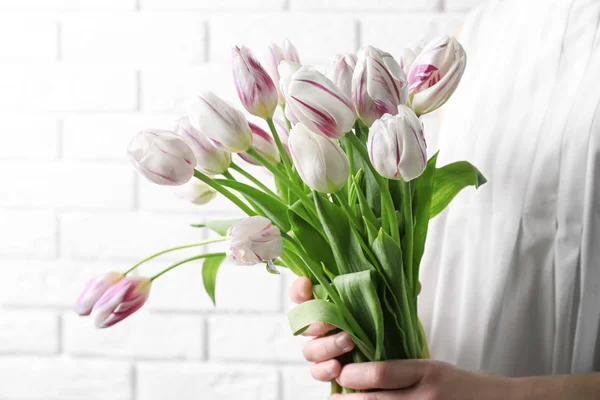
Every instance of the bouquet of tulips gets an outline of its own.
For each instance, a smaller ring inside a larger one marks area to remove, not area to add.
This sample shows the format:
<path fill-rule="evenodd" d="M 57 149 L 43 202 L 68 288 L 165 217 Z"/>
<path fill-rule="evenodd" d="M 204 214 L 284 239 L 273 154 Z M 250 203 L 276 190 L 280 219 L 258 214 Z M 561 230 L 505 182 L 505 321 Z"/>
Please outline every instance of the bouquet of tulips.
<path fill-rule="evenodd" d="M 277 273 L 277 268 L 287 268 L 297 275 L 312 279 L 314 298 L 288 313 L 293 334 L 300 334 L 313 323 L 325 322 L 347 332 L 356 344 L 350 362 L 429 357 L 426 339 L 417 315 L 419 265 L 423 254 L 429 220 L 441 212 L 462 188 L 484 184 L 486 179 L 469 162 L 458 162 L 437 168 L 435 155 L 428 160 L 421 116 L 437 109 L 449 99 L 460 81 L 466 65 L 466 53 L 453 37 L 444 37 L 406 49 L 399 63 L 387 52 L 368 45 L 356 54 L 337 55 L 327 76 L 310 66 L 301 64 L 296 50 L 290 42 L 270 46 L 265 69 L 246 46 L 233 48 L 233 75 L 239 99 L 247 112 L 264 120 L 270 132 L 247 120 L 245 114 L 211 92 L 199 93 L 190 104 L 188 114 L 179 120 L 174 131 L 148 129 L 136 134 L 129 148 L 130 160 L 143 176 L 156 184 L 180 186 L 184 195 L 199 205 L 220 193 L 248 215 L 240 220 L 209 222 L 195 227 L 210 228 L 220 235 L 214 239 L 162 251 L 143 260 L 124 273 L 113 272 L 91 279 L 77 303 L 78 314 L 93 315 L 97 328 L 109 327 L 135 312 L 146 302 L 153 280 L 179 265 L 202 259 L 204 287 L 214 302 L 216 272 L 226 258 L 241 266 L 265 263 L 268 271 Z M 226 251 L 200 254 L 177 262 L 152 277 L 128 274 L 144 262 L 167 252 L 226 240 Z M 273 190 L 231 159 L 234 152 L 247 162 L 268 169 L 274 180 Z M 333 393 L 351 392 L 333 383 Z M 279 105 L 284 117 L 273 119 Z"/>

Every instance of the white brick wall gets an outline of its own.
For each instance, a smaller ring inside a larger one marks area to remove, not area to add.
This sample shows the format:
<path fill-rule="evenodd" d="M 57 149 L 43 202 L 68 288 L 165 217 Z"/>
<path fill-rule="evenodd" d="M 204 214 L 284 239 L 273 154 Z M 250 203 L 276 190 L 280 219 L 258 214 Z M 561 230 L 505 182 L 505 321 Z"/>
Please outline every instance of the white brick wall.
<path fill-rule="evenodd" d="M 371 43 L 398 55 L 405 44 L 437 34 L 454 32 L 468 11 L 482 0 L 183 0 L 0 0 L 0 118 L 3 127 L 0 155 L 0 398 L 11 400 L 39 399 L 50 400 L 232 400 L 297 400 L 327 398 L 328 386 L 313 381 L 300 353 L 304 338 L 292 338 L 284 315 L 291 306 L 286 290 L 293 278 L 288 273 L 280 277 L 267 274 L 263 267 L 243 268 L 224 264 L 218 277 L 216 309 L 202 289 L 201 262 L 189 263 L 156 281 L 146 308 L 122 324 L 107 330 L 93 330 L 92 321 L 72 314 L 72 304 L 88 277 L 110 270 L 123 270 L 142 257 L 170 245 L 196 242 L 209 236 L 206 232 L 188 227 L 189 223 L 241 215 L 222 198 L 200 208 L 179 201 L 168 188 L 154 186 L 138 176 L 127 161 L 126 146 L 134 133 L 146 127 L 171 128 L 195 92 L 209 89 L 239 105 L 231 79 L 230 45 L 244 43 L 262 57 L 267 44 L 288 37 L 297 44 L 303 60 L 323 67 L 336 52 L 352 51 Z M 142 273 L 153 274 L 179 258 L 171 254 L 144 265 Z M 181 252 L 180 257 L 194 254 L 194 250 Z M 268 177 L 255 169 L 256 176 Z"/>

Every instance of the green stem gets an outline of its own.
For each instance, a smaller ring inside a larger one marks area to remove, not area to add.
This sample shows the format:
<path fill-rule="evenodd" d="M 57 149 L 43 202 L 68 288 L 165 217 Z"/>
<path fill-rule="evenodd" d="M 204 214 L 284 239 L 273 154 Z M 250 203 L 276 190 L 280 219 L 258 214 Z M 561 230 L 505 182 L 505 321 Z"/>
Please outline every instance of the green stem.
<path fill-rule="evenodd" d="M 194 176 L 198 179 L 204 182 L 220 193 L 227 198 L 237 206 L 248 215 L 253 216 L 257 214 L 245 204 L 242 200 L 237 197 L 230 191 L 206 175 L 197 170 L 194 171 Z"/>
<path fill-rule="evenodd" d="M 288 176 L 292 176 L 292 165 L 288 155 L 285 149 L 271 117 L 268 117 L 266 121 L 270 129 L 274 139 L 282 161 Z"/>
<path fill-rule="evenodd" d="M 398 223 L 396 216 L 395 209 L 387 181 L 377 172 L 371 163 L 367 149 L 357 136 L 353 132 L 349 132 L 346 136 L 350 142 L 359 153 L 364 162 L 368 166 L 377 182 L 381 192 L 382 207 L 388 217 L 381 219 L 386 223 L 389 233 L 396 242 L 400 243 Z M 358 124 L 356 129 L 360 132 L 360 128 Z"/>
<path fill-rule="evenodd" d="M 236 164 L 231 162 L 230 167 L 230 168 L 236 171 L 256 185 L 258 187 L 267 193 L 272 195 L 276 197 L 278 197 L 279 196 L 272 191 L 270 189 L 251 174 Z"/>
<path fill-rule="evenodd" d="M 296 195 L 307 209 L 307 210 L 313 217 L 317 218 L 317 214 L 311 201 L 307 198 L 306 194 L 293 183 L 287 176 L 274 166 L 253 148 L 251 148 L 246 152 L 253 157 L 269 170 L 269 171 L 283 183 L 287 185 L 290 190 Z"/>
<path fill-rule="evenodd" d="M 151 282 L 152 281 L 169 271 L 181 265 L 195 260 L 207 258 L 220 256 L 224 256 L 225 254 L 224 252 L 220 252 L 218 253 L 209 253 L 196 256 L 185 259 L 174 264 L 159 272 L 150 278 Z"/>
<path fill-rule="evenodd" d="M 254 210 L 255 213 L 259 215 L 263 215 L 262 211 L 258 205 L 247 196 L 243 194 L 241 194 L 246 200 Z M 234 181 L 238 182 L 235 178 L 229 171 L 225 171 L 222 175 L 228 180 Z M 220 184 L 220 182 L 215 181 L 215 183 Z"/>
<path fill-rule="evenodd" d="M 124 275 L 126 275 L 138 267 L 142 264 L 148 261 L 166 253 L 178 250 L 183 249 L 200 246 L 207 244 L 224 241 L 228 238 L 224 237 L 217 237 L 219 238 L 210 239 L 196 243 L 178 246 L 166 249 L 147 257 L 140 261 L 124 272 Z"/>
<path fill-rule="evenodd" d="M 403 251 L 404 257 L 404 265 L 407 272 L 407 276 L 410 293 L 416 293 L 416 285 L 413 268 L 413 244 L 414 226 L 412 210 L 412 195 L 410 182 L 401 181 L 402 193 L 403 210 L 405 223 L 405 230 Z"/>
<path fill-rule="evenodd" d="M 332 380 L 331 383 L 331 395 L 336 394 L 341 394 L 342 392 L 342 387 L 336 380 Z"/>
<path fill-rule="evenodd" d="M 283 117 L 285 121 L 286 125 L 288 129 L 288 131 L 291 131 L 292 127 L 291 123 L 290 122 L 287 118 L 285 114 L 285 109 L 286 105 L 284 104 L 283 104 L 280 106 L 282 111 Z"/>

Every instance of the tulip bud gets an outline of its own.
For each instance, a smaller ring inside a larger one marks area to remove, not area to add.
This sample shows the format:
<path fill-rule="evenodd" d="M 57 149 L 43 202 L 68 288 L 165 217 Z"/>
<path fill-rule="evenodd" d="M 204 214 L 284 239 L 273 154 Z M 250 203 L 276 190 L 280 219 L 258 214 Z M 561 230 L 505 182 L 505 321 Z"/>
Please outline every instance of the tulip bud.
<path fill-rule="evenodd" d="M 225 150 L 219 149 L 212 145 L 208 138 L 192 126 L 190 122 L 189 117 L 185 116 L 180 118 L 177 122 L 175 132 L 189 145 L 197 159 L 197 169 L 206 174 L 211 175 L 215 175 L 223 173 L 228 169 L 231 162 L 231 153 Z"/>
<path fill-rule="evenodd" d="M 407 84 L 406 77 L 400 66 L 389 53 L 384 52 L 372 46 L 367 46 L 359 51 L 357 64 L 354 72 L 352 84 L 353 102 L 359 116 L 368 127 L 385 113 L 395 114 L 399 105 L 405 104 L 407 100 Z"/>
<path fill-rule="evenodd" d="M 409 46 L 404 49 L 403 55 L 400 60 L 400 65 L 405 74 L 408 76 L 411 67 L 416 59 L 420 54 L 426 45 L 426 41 L 419 41 L 409 45 Z"/>
<path fill-rule="evenodd" d="M 368 145 L 369 155 L 374 168 L 384 177 L 390 179 L 401 179 L 405 181 L 410 181 L 421 175 L 427 164 L 426 144 L 421 123 L 415 113 L 408 106 L 399 106 L 397 115 L 386 114 L 380 119 L 374 122 L 369 132 Z"/>
<path fill-rule="evenodd" d="M 81 294 L 76 302 L 75 309 L 76 313 L 82 316 L 86 316 L 90 314 L 94 305 L 108 289 L 122 279 L 125 276 L 119 272 L 109 272 L 93 278 L 87 282 Z"/>
<path fill-rule="evenodd" d="M 141 308 L 148 298 L 152 283 L 150 279 L 146 277 L 134 276 L 127 276 L 109 288 L 93 307 L 92 314 L 95 324 L 97 328 L 106 328 L 114 325 L 132 314 Z"/>
<path fill-rule="evenodd" d="M 277 89 L 272 79 L 247 47 L 243 46 L 241 48 L 236 46 L 232 52 L 232 61 L 234 81 L 239 98 L 243 105 L 250 114 L 260 117 L 264 119 L 272 117 L 278 103 L 278 94 Z"/>
<path fill-rule="evenodd" d="M 458 41 L 453 37 L 446 37 L 429 42 L 411 66 L 409 74 L 409 103 L 417 115 L 422 115 L 436 110 L 446 102 L 458 87 L 466 66 L 466 53 Z"/>
<path fill-rule="evenodd" d="M 209 202 L 216 197 L 217 193 L 214 189 L 205 183 L 197 179 L 193 179 L 185 184 L 174 188 L 174 194 L 178 197 L 182 199 L 197 205 L 201 205 L 205 204 Z"/>
<path fill-rule="evenodd" d="M 356 67 L 357 59 L 356 55 L 352 54 L 348 54 L 342 55 L 338 54 L 329 68 L 328 75 L 327 75 L 330 80 L 335 83 L 348 98 L 352 98 L 352 78 L 355 67 Z"/>
<path fill-rule="evenodd" d="M 300 123 L 293 127 L 290 133 L 289 142 L 290 152 L 295 166 L 301 178 L 310 188 L 323 193 L 332 193 L 338 191 L 344 186 L 349 175 L 349 162 L 345 154 L 341 148 L 335 141 L 318 134 L 312 132 L 304 125 Z"/>
<path fill-rule="evenodd" d="M 253 148 L 272 164 L 278 164 L 280 161 L 280 156 L 273 137 L 264 130 L 255 124 L 249 122 L 249 125 L 253 133 Z M 245 161 L 255 165 L 263 165 L 245 152 L 238 155 Z"/>
<path fill-rule="evenodd" d="M 354 108 L 351 102 L 337 86 L 323 74 L 309 66 L 302 66 L 287 62 L 282 62 L 279 68 L 281 79 L 281 89 L 286 99 L 286 115 L 292 123 L 301 122 L 313 131 L 330 138 L 343 138 L 347 132 L 351 130 L 356 119 Z"/>
<path fill-rule="evenodd" d="M 189 107 L 188 113 L 190 121 L 193 127 L 197 129 L 205 135 L 215 147 L 236 153 L 247 151 L 252 145 L 252 133 L 244 114 L 211 92 L 207 91 L 197 96 L 192 102 Z"/>
<path fill-rule="evenodd" d="M 272 261 L 281 255 L 283 251 L 283 245 L 280 229 L 273 225 L 269 219 L 261 216 L 253 216 L 242 219 L 228 229 L 228 240 L 227 253 L 229 258 L 237 265 L 253 265 L 267 261 L 268 269 L 275 272 Z"/>
<path fill-rule="evenodd" d="M 265 57 L 265 68 L 272 79 L 278 91 L 278 104 L 285 104 L 285 100 L 280 89 L 280 76 L 278 70 L 279 64 L 283 61 L 289 61 L 300 64 L 300 60 L 295 46 L 287 39 L 285 39 L 283 49 L 278 45 L 274 43 L 269 47 Z"/>
<path fill-rule="evenodd" d="M 164 130 L 152 129 L 148 129 L 138 133 L 133 139 L 128 148 L 129 157 L 134 166 L 149 180 L 160 185 L 171 185 L 169 186 L 181 185 L 189 181 L 193 174 L 197 163 L 196 158 L 188 144 L 178 136 L 172 132 Z"/>

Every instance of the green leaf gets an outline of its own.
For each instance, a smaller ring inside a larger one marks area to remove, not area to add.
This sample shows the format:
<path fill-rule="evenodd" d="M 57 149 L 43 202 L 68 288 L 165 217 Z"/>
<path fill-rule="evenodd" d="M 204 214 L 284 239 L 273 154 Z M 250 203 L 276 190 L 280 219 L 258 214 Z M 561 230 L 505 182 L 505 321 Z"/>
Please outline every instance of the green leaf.
<path fill-rule="evenodd" d="M 332 252 L 338 267 L 338 275 L 373 269 L 371 263 L 367 261 L 360 245 L 360 239 L 352 228 L 347 215 L 343 210 L 334 204 L 318 195 L 315 195 L 314 199 L 319 217 L 322 223 L 322 228 L 328 240 Z"/>
<path fill-rule="evenodd" d="M 225 255 L 221 255 L 217 256 L 209 257 L 204 260 L 202 268 L 202 274 L 204 287 L 206 292 L 211 299 L 214 305 L 216 305 L 215 296 L 216 283 L 216 279 L 219 268 L 226 257 Z"/>
<path fill-rule="evenodd" d="M 433 190 L 436 170 L 436 165 L 438 153 L 436 153 L 428 162 L 425 170 L 419 178 L 414 182 L 415 191 L 413 203 L 414 217 L 413 257 L 413 264 L 418 270 L 424 250 L 430 217 L 430 213 Z"/>
<path fill-rule="evenodd" d="M 231 219 L 229 220 L 215 220 L 209 221 L 202 225 L 198 224 L 197 228 L 198 227 L 206 227 L 210 229 L 216 233 L 222 236 L 226 235 L 229 228 L 233 225 L 239 221 L 239 219 Z"/>
<path fill-rule="evenodd" d="M 289 215 L 292 231 L 307 254 L 317 261 L 322 264 L 335 275 L 339 275 L 339 271 L 337 263 L 330 246 L 320 230 L 315 229 L 312 225 L 299 215 L 298 210 L 301 209 L 305 212 L 302 205 L 294 206 L 294 211 L 290 210 Z"/>
<path fill-rule="evenodd" d="M 378 228 L 374 225 L 367 219 L 363 216 L 363 221 L 367 232 L 369 243 L 373 243 L 373 241 L 377 238 L 378 234 Z"/>
<path fill-rule="evenodd" d="M 360 188 L 360 185 L 357 179 L 359 178 L 359 174 L 357 174 L 357 177 L 352 177 L 353 182 L 356 186 L 357 190 L 356 189 L 356 194 L 359 204 L 360 211 L 362 216 L 368 220 L 371 224 L 379 228 L 377 218 L 375 214 L 369 205 L 366 198 L 365 198 L 364 194 Z M 360 170 L 359 173 L 363 171 L 364 170 Z"/>
<path fill-rule="evenodd" d="M 464 161 L 459 161 L 445 166 L 436 170 L 430 213 L 430 218 L 434 217 L 442 211 L 461 190 L 468 186 L 473 186 L 477 188 L 486 183 L 486 179 L 477 168 L 468 162 Z"/>
<path fill-rule="evenodd" d="M 384 355 L 384 318 L 382 309 L 377 292 L 377 272 L 373 270 L 370 270 L 337 276 L 333 282 L 344 304 L 358 322 L 369 338 L 375 345 L 375 361 L 381 360 Z"/>
<path fill-rule="evenodd" d="M 336 304 L 323 300 L 315 299 L 301 304 L 293 309 L 288 314 L 288 320 L 294 335 L 298 335 L 302 333 L 311 325 L 318 322 L 328 323 L 346 332 L 351 336 L 357 347 L 366 353 L 369 353 L 370 344 L 364 342 L 358 337 L 344 318 L 341 310 Z"/>
<path fill-rule="evenodd" d="M 268 218 L 283 231 L 286 232 L 290 230 L 290 223 L 288 217 L 288 207 L 286 204 L 282 203 L 280 199 L 253 187 L 240 182 L 224 179 L 216 179 L 215 182 L 232 189 L 242 194 L 257 205 L 266 217 Z"/>

